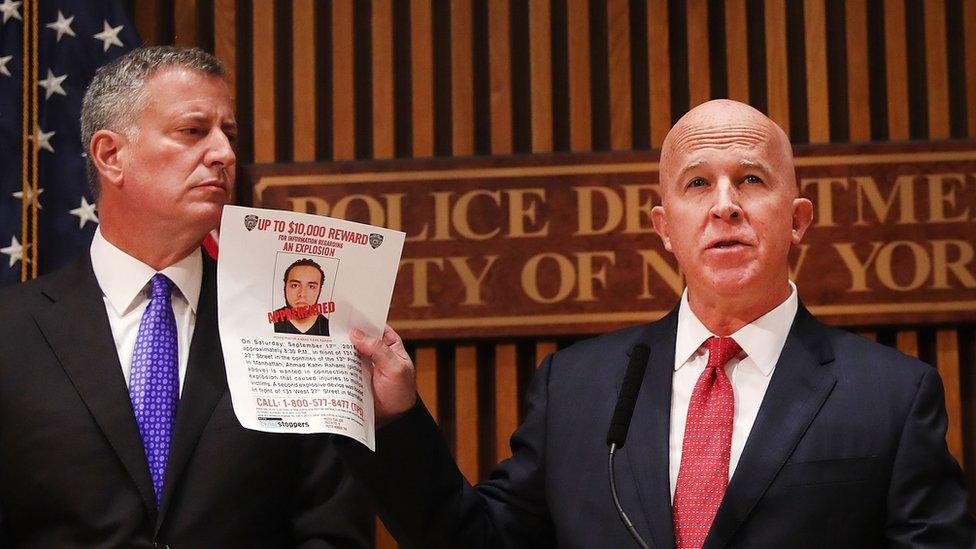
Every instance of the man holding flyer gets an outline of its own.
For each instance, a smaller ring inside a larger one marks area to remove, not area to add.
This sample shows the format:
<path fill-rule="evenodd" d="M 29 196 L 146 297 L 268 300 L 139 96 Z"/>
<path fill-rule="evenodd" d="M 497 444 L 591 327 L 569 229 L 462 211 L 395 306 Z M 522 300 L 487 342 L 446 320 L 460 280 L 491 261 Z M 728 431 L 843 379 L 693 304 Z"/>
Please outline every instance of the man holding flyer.
<path fill-rule="evenodd" d="M 231 405 L 217 323 L 216 264 L 199 248 L 206 234 L 218 225 L 223 208 L 233 195 L 236 161 L 233 145 L 237 132 L 231 94 L 220 62 L 201 50 L 178 47 L 139 48 L 99 69 L 84 99 L 81 127 L 101 221 L 89 253 L 67 269 L 0 292 L 0 526 L 1 546 L 62 547 L 369 547 L 373 520 L 362 493 L 346 475 L 330 437 L 263 433 L 242 428 Z"/>

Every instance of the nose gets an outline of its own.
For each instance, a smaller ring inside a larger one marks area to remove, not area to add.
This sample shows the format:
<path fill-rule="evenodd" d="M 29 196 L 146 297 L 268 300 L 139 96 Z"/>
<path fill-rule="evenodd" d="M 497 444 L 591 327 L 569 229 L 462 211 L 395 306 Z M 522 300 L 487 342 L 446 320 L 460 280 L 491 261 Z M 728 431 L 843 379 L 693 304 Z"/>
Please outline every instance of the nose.
<path fill-rule="evenodd" d="M 236 155 L 234 151 L 229 138 L 221 129 L 214 129 L 211 133 L 207 152 L 204 161 L 206 166 L 210 168 L 221 168 L 225 170 L 229 170 L 236 164 Z M 233 171 L 228 171 L 227 177 L 233 177 Z"/>
<path fill-rule="evenodd" d="M 741 219 L 742 215 L 742 210 L 739 201 L 738 189 L 734 186 L 728 178 L 721 178 L 716 186 L 714 203 L 712 207 L 712 215 L 725 221 L 729 221 Z"/>

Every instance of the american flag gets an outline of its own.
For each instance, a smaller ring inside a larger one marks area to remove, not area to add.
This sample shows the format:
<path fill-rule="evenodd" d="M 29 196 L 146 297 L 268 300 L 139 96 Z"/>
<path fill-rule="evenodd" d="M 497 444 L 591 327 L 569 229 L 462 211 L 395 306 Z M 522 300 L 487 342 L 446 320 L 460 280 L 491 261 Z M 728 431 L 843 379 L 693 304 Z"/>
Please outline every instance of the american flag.
<path fill-rule="evenodd" d="M 114 0 L 0 0 L 0 285 L 21 281 L 21 262 L 27 262 L 28 274 L 33 270 L 34 256 L 38 274 L 50 272 L 86 251 L 98 221 L 97 214 L 85 174 L 85 149 L 80 142 L 79 118 L 83 94 L 97 67 L 138 46 L 140 41 L 130 15 L 122 3 Z M 23 125 L 25 80 L 36 98 L 38 128 L 28 145 L 37 148 L 37 191 L 23 189 L 23 136 L 32 129 Z M 37 85 L 31 85 L 31 34 L 25 57 L 24 30 L 34 29 L 37 46 Z M 24 202 L 28 204 L 28 221 L 25 232 L 22 214 Z M 32 202 L 36 202 L 37 232 L 33 231 Z"/>

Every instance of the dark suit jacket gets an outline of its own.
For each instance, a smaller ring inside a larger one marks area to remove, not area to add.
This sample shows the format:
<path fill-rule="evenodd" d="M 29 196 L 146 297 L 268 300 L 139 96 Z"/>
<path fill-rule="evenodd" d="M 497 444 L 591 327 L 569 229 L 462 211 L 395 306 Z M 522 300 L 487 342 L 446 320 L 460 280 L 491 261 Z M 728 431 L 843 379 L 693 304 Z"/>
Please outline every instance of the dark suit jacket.
<path fill-rule="evenodd" d="M 368 547 L 372 517 L 361 493 L 344 472 L 330 437 L 268 434 L 243 429 L 235 418 L 227 386 L 217 327 L 215 263 L 206 256 L 201 293 L 160 508 L 156 509 L 150 475 L 102 298 L 86 252 L 81 261 L 58 273 L 0 291 L 0 544 L 5 547 L 152 547 L 154 542 L 175 547 Z"/>
<path fill-rule="evenodd" d="M 747 442 L 704 547 L 773 548 L 972 547 L 976 529 L 967 511 L 960 470 L 945 446 L 946 418 L 940 379 L 932 367 L 856 336 L 819 324 L 801 305 Z M 458 471 L 422 404 L 379 431 L 375 456 L 342 441 L 339 451 L 376 495 L 381 515 L 394 534 L 413 547 L 635 547 L 613 508 L 608 482 L 606 434 L 631 348 L 640 342 L 650 346 L 650 358 L 626 444 L 617 456 L 615 471 L 621 503 L 646 541 L 657 549 L 674 547 L 668 468 L 671 388 L 677 316 L 676 310 L 660 321 L 587 340 L 545 358 L 529 391 L 527 416 L 512 438 L 513 457 L 497 466 L 489 480 L 471 489 Z"/>

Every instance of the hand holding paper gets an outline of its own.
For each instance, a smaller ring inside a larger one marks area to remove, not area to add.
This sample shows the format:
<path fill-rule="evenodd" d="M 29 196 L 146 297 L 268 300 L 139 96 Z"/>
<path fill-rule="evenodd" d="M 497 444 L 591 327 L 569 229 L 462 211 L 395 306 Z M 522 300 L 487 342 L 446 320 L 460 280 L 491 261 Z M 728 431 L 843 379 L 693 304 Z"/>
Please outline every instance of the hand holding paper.
<path fill-rule="evenodd" d="M 372 375 L 372 383 L 376 426 L 379 427 L 395 419 L 413 407 L 417 399 L 417 390 L 415 368 L 404 347 L 401 338 L 388 324 L 380 338 L 369 337 L 359 329 L 351 331 L 350 340 L 360 353 L 371 360 L 373 366 Z"/>

